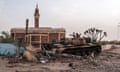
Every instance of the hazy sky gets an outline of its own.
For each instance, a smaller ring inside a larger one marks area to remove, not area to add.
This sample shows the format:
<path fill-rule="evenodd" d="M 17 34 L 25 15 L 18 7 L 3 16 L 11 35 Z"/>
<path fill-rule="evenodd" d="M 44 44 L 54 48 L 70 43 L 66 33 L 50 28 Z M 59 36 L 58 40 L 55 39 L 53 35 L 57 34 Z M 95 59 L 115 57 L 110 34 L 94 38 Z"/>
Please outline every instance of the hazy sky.
<path fill-rule="evenodd" d="M 67 34 L 74 32 L 80 32 L 82 33 L 87 29 L 91 27 L 94 27 L 102 29 L 107 32 L 108 32 L 108 36 L 106 39 L 112 40 L 117 39 L 117 26 L 119 22 L 120 24 L 120 0 L 0 0 L 0 31 L 4 31 L 2 30 L 8 31 L 13 27 L 25 27 L 25 22 L 26 18 L 29 18 L 30 24 L 30 26 L 34 26 L 34 10 L 36 6 L 37 2 L 38 3 L 40 11 L 41 16 L 40 17 L 40 26 L 61 27 L 62 27 L 66 28 Z"/>

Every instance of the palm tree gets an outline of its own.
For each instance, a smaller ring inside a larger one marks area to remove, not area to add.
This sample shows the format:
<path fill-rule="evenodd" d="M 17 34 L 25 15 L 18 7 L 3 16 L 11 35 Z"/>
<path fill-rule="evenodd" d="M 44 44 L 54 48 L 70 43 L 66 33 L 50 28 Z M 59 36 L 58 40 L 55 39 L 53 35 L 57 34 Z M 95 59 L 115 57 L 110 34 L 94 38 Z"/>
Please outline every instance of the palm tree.
<path fill-rule="evenodd" d="M 2 34 L 1 41 L 0 42 L 3 43 L 13 43 L 14 41 L 14 40 L 10 35 L 8 32 L 2 31 L 1 34 Z"/>
<path fill-rule="evenodd" d="M 98 42 L 102 40 L 103 38 L 107 36 L 107 33 L 102 30 L 98 29 L 97 29 L 93 27 L 94 28 L 90 28 L 84 32 L 84 36 L 85 35 L 89 38 L 90 38 L 92 42 L 97 42 L 98 40 Z"/>
<path fill-rule="evenodd" d="M 8 32 L 2 31 L 2 33 L 1 33 L 4 39 L 7 38 L 11 37 L 10 36 Z"/>
<path fill-rule="evenodd" d="M 72 32 L 74 33 L 69 35 L 72 36 L 74 38 L 80 38 L 81 37 L 81 33 Z"/>

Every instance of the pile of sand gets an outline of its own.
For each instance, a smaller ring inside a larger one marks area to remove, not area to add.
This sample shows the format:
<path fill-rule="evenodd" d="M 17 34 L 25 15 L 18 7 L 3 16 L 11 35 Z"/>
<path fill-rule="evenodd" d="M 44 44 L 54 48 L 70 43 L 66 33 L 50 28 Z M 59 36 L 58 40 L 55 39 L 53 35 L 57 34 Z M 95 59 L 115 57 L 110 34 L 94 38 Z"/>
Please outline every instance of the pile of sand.
<path fill-rule="evenodd" d="M 30 45 L 26 47 L 26 51 L 24 51 L 24 57 L 29 61 L 33 62 L 37 62 L 38 61 L 36 56 L 34 55 L 41 50 L 39 49 L 41 48 L 35 48 L 31 45 Z"/>

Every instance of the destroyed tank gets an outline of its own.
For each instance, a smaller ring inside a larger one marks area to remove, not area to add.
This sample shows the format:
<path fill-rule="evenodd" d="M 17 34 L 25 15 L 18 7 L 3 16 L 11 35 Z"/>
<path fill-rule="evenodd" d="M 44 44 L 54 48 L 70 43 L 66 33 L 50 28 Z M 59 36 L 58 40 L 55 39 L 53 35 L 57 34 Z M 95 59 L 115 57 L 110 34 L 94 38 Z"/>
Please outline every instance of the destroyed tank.
<path fill-rule="evenodd" d="M 66 39 L 62 40 L 59 42 L 54 43 L 50 43 L 44 44 L 44 48 L 51 50 L 53 50 L 57 53 L 64 53 L 73 55 L 86 56 L 92 56 L 90 55 L 94 56 L 98 56 L 101 52 L 101 46 L 99 44 L 91 43 L 86 43 L 85 39 L 79 38 L 73 38 L 71 39 Z"/>

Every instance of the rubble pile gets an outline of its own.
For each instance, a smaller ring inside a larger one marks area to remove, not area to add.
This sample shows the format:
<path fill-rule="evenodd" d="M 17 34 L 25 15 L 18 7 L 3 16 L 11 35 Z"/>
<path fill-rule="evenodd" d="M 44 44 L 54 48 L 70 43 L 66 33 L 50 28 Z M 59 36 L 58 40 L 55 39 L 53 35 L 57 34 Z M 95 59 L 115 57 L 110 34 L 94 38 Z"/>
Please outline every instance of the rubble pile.
<path fill-rule="evenodd" d="M 61 71 L 64 72 L 120 72 L 120 63 L 119 58 L 120 60 L 119 54 L 117 55 L 118 54 L 104 53 L 99 56 L 101 57 L 97 57 L 99 58 L 89 60 L 87 59 L 80 60 L 78 63 L 78 61 L 76 62 L 77 61 L 73 62 L 72 63 L 71 69 L 66 71 Z"/>
<path fill-rule="evenodd" d="M 0 64 L 3 64 L 1 65 L 0 66 L 0 72 L 120 72 L 120 54 L 116 54 L 107 52 L 102 52 L 104 53 L 101 53 L 99 57 L 94 58 L 90 57 L 84 57 L 72 55 L 64 54 L 60 54 L 56 55 L 56 59 L 54 60 L 49 60 L 48 62 L 42 63 L 31 62 L 27 63 L 27 62 L 22 63 L 18 62 L 20 63 L 7 64 L 7 59 L 1 60 L 0 59 Z M 44 58 L 43 61 L 45 61 Z M 42 62 L 42 59 L 41 60 Z"/>
<path fill-rule="evenodd" d="M 68 47 L 71 49 L 63 49 L 58 48 L 58 51 L 56 50 L 54 50 L 55 48 L 52 50 L 46 50 L 46 48 L 41 49 L 39 48 L 34 48 L 33 46 L 29 45 L 27 46 L 26 46 L 24 51 L 22 55 L 20 54 L 11 57 L 9 56 L 5 58 L 6 59 L 0 58 L 0 72 L 120 72 L 120 54 L 112 53 L 110 52 L 112 51 L 104 51 L 98 55 L 97 56 L 95 55 L 90 54 L 81 56 L 80 54 L 79 56 L 78 52 L 81 53 L 78 51 L 74 51 L 74 53 L 76 52 L 77 54 L 71 54 L 75 48 L 71 47 Z M 91 47 L 90 45 L 86 47 L 90 49 L 88 50 L 91 51 L 91 48 L 97 46 L 93 46 Z M 58 52 L 60 51 L 62 51 L 65 50 L 69 52 L 69 53 Z M 84 45 L 83 47 L 85 51 L 86 52 Z M 76 49 L 78 50 L 80 49 L 78 48 Z M 86 54 L 89 53 L 88 51 Z M 97 48 L 100 49 L 102 48 Z M 114 50 L 116 49 L 111 49 Z M 95 50 L 94 48 L 93 50 Z M 95 52 L 94 54 L 96 54 Z"/>

